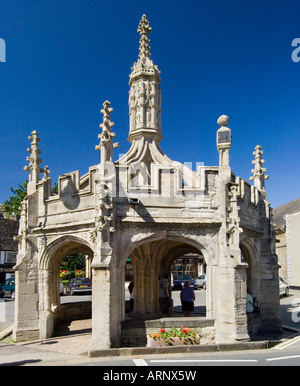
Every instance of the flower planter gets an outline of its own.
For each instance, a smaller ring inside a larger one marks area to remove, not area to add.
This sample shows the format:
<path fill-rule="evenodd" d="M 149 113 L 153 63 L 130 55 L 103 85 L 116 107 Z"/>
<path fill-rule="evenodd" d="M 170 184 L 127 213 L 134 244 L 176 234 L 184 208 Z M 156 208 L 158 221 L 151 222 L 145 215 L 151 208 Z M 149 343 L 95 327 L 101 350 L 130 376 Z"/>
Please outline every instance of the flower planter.
<path fill-rule="evenodd" d="M 154 348 L 158 347 L 162 347 L 166 346 L 166 344 L 164 340 L 160 339 L 156 339 L 148 337 L 147 338 L 147 345 L 146 347 Z"/>
<path fill-rule="evenodd" d="M 195 340 L 191 341 L 191 339 L 190 338 L 186 338 L 172 337 L 168 339 L 169 344 L 167 345 L 165 341 L 163 339 L 147 337 L 147 347 L 154 348 L 159 347 L 172 346 L 187 345 L 191 345 L 200 344 L 200 337 L 201 336 L 197 335 Z"/>
<path fill-rule="evenodd" d="M 187 345 L 191 345 L 200 344 L 200 337 L 196 330 L 191 330 L 190 328 L 186 328 L 182 325 L 180 329 L 174 327 L 166 331 L 163 327 L 157 334 L 157 332 L 147 335 L 147 347 L 157 347 L 172 346 Z"/>

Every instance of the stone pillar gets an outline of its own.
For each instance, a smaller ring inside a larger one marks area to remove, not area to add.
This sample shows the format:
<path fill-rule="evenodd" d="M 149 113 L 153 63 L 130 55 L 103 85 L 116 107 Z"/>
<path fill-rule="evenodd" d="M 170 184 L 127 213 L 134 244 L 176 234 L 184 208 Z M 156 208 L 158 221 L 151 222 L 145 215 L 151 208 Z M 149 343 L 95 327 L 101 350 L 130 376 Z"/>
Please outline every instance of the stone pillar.
<path fill-rule="evenodd" d="M 220 126 L 220 128 L 217 132 L 217 146 L 219 153 L 219 166 L 225 168 L 229 168 L 229 152 L 231 145 L 231 131 L 227 126 L 229 122 L 229 118 L 225 115 L 222 115 L 217 121 Z"/>
<path fill-rule="evenodd" d="M 122 274 L 124 277 L 124 271 L 119 268 L 114 268 L 105 264 L 99 264 L 95 265 L 92 265 L 93 286 L 92 309 L 92 339 L 90 349 L 108 349 L 114 347 L 120 347 L 121 334 L 120 323 L 125 305 L 124 299 L 124 280 L 121 280 Z M 121 284 L 123 287 L 120 291 L 120 286 Z"/>
<path fill-rule="evenodd" d="M 282 326 L 280 312 L 280 303 L 278 293 L 278 289 L 277 282 L 279 282 L 278 273 L 278 268 L 275 268 L 273 272 L 274 272 L 274 278 L 261 280 L 261 293 L 263 293 L 263 298 L 260 303 L 261 307 L 260 309 L 261 321 L 261 325 L 260 330 L 263 332 L 269 332 L 271 331 L 278 334 L 282 333 Z"/>
<path fill-rule="evenodd" d="M 215 266 L 207 265 L 206 270 L 206 276 L 208 280 L 207 279 L 206 286 L 206 318 L 210 319 L 214 319 L 214 299 L 213 297 L 214 293 L 213 289 L 215 284 L 213 283 L 217 283 L 216 276 L 216 268 Z"/>
<path fill-rule="evenodd" d="M 145 312 L 145 270 L 143 269 L 138 269 L 136 270 L 134 299 L 134 312 L 137 313 L 144 314 Z"/>
<path fill-rule="evenodd" d="M 249 340 L 247 324 L 246 305 L 246 275 L 245 266 L 237 266 L 235 267 L 220 267 L 219 270 L 218 293 L 219 294 L 218 305 L 217 318 L 216 322 L 217 326 L 216 331 L 216 343 L 224 343 L 236 341 L 245 341 Z"/>
<path fill-rule="evenodd" d="M 272 256 L 270 252 L 270 244 L 271 240 L 267 236 L 269 232 L 266 232 L 265 238 L 261 239 L 259 252 L 260 256 L 260 270 L 259 274 L 260 280 L 260 292 L 257 297 L 259 301 L 260 305 L 261 327 L 260 326 L 261 331 L 271 331 L 275 333 L 282 333 L 282 327 L 280 313 L 279 281 L 279 267 L 276 255 Z"/>
<path fill-rule="evenodd" d="M 111 309 L 112 307 L 111 302 L 110 279 L 110 270 L 108 266 L 103 265 L 93 268 L 93 286 L 92 309 L 92 334 L 91 349 L 109 349 L 111 346 Z"/>
<path fill-rule="evenodd" d="M 144 296 L 145 308 L 145 312 L 150 314 L 154 314 L 158 311 L 157 307 L 158 293 L 158 278 L 157 271 L 151 269 L 146 272 L 144 284 L 145 286 Z"/>
<path fill-rule="evenodd" d="M 92 278 L 91 271 L 91 258 L 89 256 L 85 256 L 85 273 L 86 277 L 91 279 Z"/>
<path fill-rule="evenodd" d="M 47 269 L 39 271 L 39 293 L 41 294 L 39 303 L 40 309 L 39 315 L 40 323 L 40 339 L 46 339 L 51 337 L 53 333 L 54 329 L 54 315 L 52 311 L 52 306 L 51 308 L 52 303 L 51 284 L 51 272 Z"/>
<path fill-rule="evenodd" d="M 27 263 L 24 261 L 16 267 L 16 272 L 15 276 L 16 282 L 15 315 L 15 327 L 13 333 L 13 339 L 17 342 L 40 339 L 39 313 L 39 306 L 38 308 L 39 296 L 36 285 L 37 279 L 37 272 L 35 269 L 29 268 Z M 30 279 L 29 276 L 29 271 L 30 273 Z"/>

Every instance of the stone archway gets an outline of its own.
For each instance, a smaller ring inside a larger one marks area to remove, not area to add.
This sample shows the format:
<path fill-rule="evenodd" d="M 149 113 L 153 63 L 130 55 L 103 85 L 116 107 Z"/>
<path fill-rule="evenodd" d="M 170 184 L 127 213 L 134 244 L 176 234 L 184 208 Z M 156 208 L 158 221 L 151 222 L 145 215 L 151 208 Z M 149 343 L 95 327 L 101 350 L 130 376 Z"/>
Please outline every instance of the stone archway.
<path fill-rule="evenodd" d="M 259 280 L 258 273 L 259 271 L 257 267 L 257 258 L 258 254 L 254 242 L 250 239 L 246 238 L 240 242 L 240 248 L 243 260 L 249 265 L 246 269 L 247 287 L 247 292 L 251 293 L 255 297 L 259 292 Z"/>
<path fill-rule="evenodd" d="M 258 255 L 257 250 L 255 246 L 255 243 L 252 239 L 246 238 L 240 242 L 240 247 L 242 258 L 247 264 L 248 266 L 246 269 L 246 280 L 247 294 L 251 294 L 252 298 L 250 298 L 252 305 L 255 306 L 255 312 L 247 312 L 247 329 L 250 336 L 258 332 L 261 327 L 260 298 L 260 279 L 258 265 Z"/>
<path fill-rule="evenodd" d="M 92 248 L 87 241 L 78 237 L 69 235 L 67 236 L 63 236 L 55 240 L 47 246 L 41 254 L 39 262 L 39 282 L 40 304 L 39 318 L 40 320 L 40 338 L 47 338 L 52 337 L 55 325 L 66 317 L 63 310 L 64 306 L 60 304 L 59 283 L 58 278 L 60 262 L 66 257 L 80 252 L 86 254 L 92 259 L 93 255 L 93 251 Z M 72 309 L 67 317 L 72 319 Z M 82 314 L 87 313 L 89 311 L 82 310 Z M 76 318 L 81 317 L 77 313 Z"/>
<path fill-rule="evenodd" d="M 170 277 L 172 263 L 180 256 L 190 253 L 203 254 L 204 247 L 186 238 L 169 237 L 158 240 L 145 239 L 143 243 L 133 244 L 131 248 L 130 258 L 132 263 L 134 275 L 135 289 L 134 313 L 137 314 L 145 315 L 149 318 L 157 316 L 159 311 L 158 302 L 158 283 L 160 278 L 167 273 Z M 211 297 L 211 286 L 209 286 L 207 297 L 209 300 Z M 208 265 L 208 271 L 210 271 L 209 263 Z"/>
<path fill-rule="evenodd" d="M 121 339 L 120 344 L 126 346 L 144 346 L 146 343 L 146 337 L 151 329 L 158 329 L 161 323 L 167 323 L 164 327 L 169 328 L 179 323 L 184 324 L 186 321 L 182 313 L 182 321 L 180 314 L 175 314 L 167 318 L 159 312 L 159 279 L 167 273 L 170 279 L 172 262 L 182 255 L 192 253 L 202 255 L 207 263 L 208 283 L 209 284 L 206 292 L 206 304 L 207 308 L 206 315 L 194 315 L 193 319 L 192 326 L 197 327 L 204 341 L 213 342 L 215 335 L 215 321 L 213 318 L 213 305 L 217 306 L 217 302 L 212 300 L 214 296 L 213 279 L 217 277 L 213 263 L 213 256 L 207 246 L 211 240 L 211 235 L 194 232 L 174 232 L 166 232 L 158 229 L 150 235 L 149 229 L 145 229 L 137 235 L 137 227 L 132 231 L 130 239 L 133 243 L 129 244 L 129 238 L 124 236 L 119 239 L 121 245 L 127 245 L 127 254 L 122 248 L 122 265 L 119 260 L 119 267 L 126 264 L 127 256 L 129 256 L 133 266 L 134 276 L 134 309 L 132 313 L 120 320 L 121 329 L 120 334 Z M 204 243 L 200 244 L 199 239 Z"/>

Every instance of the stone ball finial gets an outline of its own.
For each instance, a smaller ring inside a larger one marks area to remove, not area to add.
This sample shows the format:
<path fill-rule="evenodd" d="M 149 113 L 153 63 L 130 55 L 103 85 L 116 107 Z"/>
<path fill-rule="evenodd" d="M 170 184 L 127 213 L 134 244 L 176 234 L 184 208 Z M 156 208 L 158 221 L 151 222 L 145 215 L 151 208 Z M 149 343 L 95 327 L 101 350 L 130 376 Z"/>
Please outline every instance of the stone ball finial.
<path fill-rule="evenodd" d="M 225 115 L 222 115 L 218 118 L 217 123 L 220 125 L 218 126 L 225 127 L 229 124 L 229 117 Z"/>

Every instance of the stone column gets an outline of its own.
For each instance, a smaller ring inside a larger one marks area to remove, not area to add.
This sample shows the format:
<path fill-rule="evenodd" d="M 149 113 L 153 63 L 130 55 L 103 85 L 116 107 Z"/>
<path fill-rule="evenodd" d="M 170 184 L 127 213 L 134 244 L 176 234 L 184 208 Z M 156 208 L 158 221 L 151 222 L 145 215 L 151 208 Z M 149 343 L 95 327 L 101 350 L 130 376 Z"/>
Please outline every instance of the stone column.
<path fill-rule="evenodd" d="M 91 258 L 89 256 L 85 256 L 85 273 L 86 277 L 91 279 Z"/>
<path fill-rule="evenodd" d="M 150 270 L 146 272 L 145 279 L 144 284 L 145 282 L 145 289 L 144 293 L 145 311 L 146 313 L 153 314 L 157 312 L 158 287 L 158 278 L 157 271 L 150 269 Z"/>
<path fill-rule="evenodd" d="M 23 261 L 15 267 L 16 271 L 15 277 L 17 286 L 16 288 L 15 309 L 15 325 L 13 333 L 13 339 L 18 342 L 40 339 L 39 312 L 39 306 L 38 308 L 39 296 L 36 285 L 37 277 L 37 271 L 33 268 L 32 264 Z M 30 278 L 28 277 L 30 272 Z"/>
<path fill-rule="evenodd" d="M 43 295 L 40 296 L 40 310 L 39 314 L 40 324 L 40 338 L 43 339 L 49 338 L 52 336 L 54 329 L 54 316 L 51 307 L 52 302 L 51 301 L 51 293 L 48 288 L 51 288 L 51 272 L 47 269 L 39 271 L 39 293 Z"/>
<path fill-rule="evenodd" d="M 120 347 L 121 339 L 121 328 L 120 323 L 124 316 L 125 303 L 124 296 L 124 268 L 114 267 L 110 264 L 95 261 L 92 265 L 93 297 L 92 295 L 92 333 L 91 350 L 98 349 L 107 349 L 115 347 Z"/>
<path fill-rule="evenodd" d="M 110 286 L 111 276 L 109 266 L 98 266 L 93 268 L 93 285 L 92 308 L 92 334 L 91 349 L 110 349 L 112 341 L 111 336 L 111 314 L 112 310 L 111 297 L 111 290 Z"/>
<path fill-rule="evenodd" d="M 223 115 L 219 117 L 218 121 L 217 121 L 220 126 L 220 128 L 217 132 L 217 146 L 219 153 L 219 166 L 225 168 L 229 168 L 229 152 L 231 145 L 231 131 L 227 126 L 229 122 L 229 118 L 225 115 Z"/>
<path fill-rule="evenodd" d="M 137 313 L 144 314 L 145 312 L 145 270 L 143 269 L 137 269 L 136 273 L 135 282 L 135 287 L 134 298 L 135 296 L 134 303 L 134 312 Z"/>
<path fill-rule="evenodd" d="M 206 276 L 208 280 L 207 279 L 206 286 L 206 318 L 210 319 L 214 319 L 214 301 L 213 294 L 214 296 L 214 291 L 213 291 L 215 283 L 217 282 L 215 273 L 216 271 L 215 267 L 210 265 L 207 265 L 206 270 Z"/>
<path fill-rule="evenodd" d="M 235 341 L 245 341 L 249 340 L 247 328 L 246 301 L 246 272 L 245 270 L 246 266 L 227 267 L 219 267 L 218 290 L 219 297 L 218 302 L 218 307 L 216 325 L 217 325 L 216 332 L 216 343 L 225 343 Z"/>

